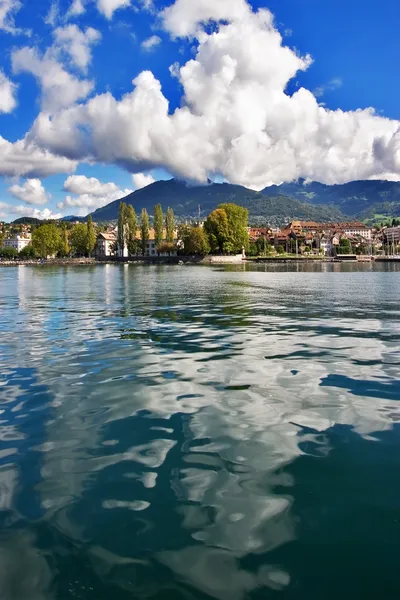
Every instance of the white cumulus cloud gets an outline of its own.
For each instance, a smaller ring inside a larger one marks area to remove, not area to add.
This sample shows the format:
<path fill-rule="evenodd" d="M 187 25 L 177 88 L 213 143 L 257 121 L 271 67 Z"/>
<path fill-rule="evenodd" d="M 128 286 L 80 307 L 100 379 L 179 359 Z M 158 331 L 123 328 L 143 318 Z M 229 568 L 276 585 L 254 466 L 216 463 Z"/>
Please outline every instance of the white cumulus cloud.
<path fill-rule="evenodd" d="M 155 182 L 155 181 L 154 177 L 150 174 L 138 173 L 132 175 L 132 179 L 135 186 L 135 189 L 141 189 L 150 185 Z"/>
<path fill-rule="evenodd" d="M 15 34 L 21 33 L 20 29 L 16 28 L 14 18 L 16 13 L 20 10 L 22 6 L 22 2 L 19 0 L 0 0 L 0 29 L 8 33 Z"/>
<path fill-rule="evenodd" d="M 57 0 L 53 0 L 53 2 L 51 2 L 50 7 L 47 14 L 44 19 L 44 23 L 50 27 L 54 27 L 58 20 L 60 16 L 59 5 Z"/>
<path fill-rule="evenodd" d="M 75 196 L 67 195 L 65 199 L 57 205 L 60 210 L 73 209 L 74 214 L 78 216 L 85 216 L 96 209 L 106 205 L 113 201 L 118 200 L 130 194 L 134 190 L 128 189 L 121 190 L 114 182 L 104 183 L 94 177 L 90 178 L 83 176 L 74 175 L 69 177 L 65 182 L 63 187 L 64 191 L 68 191 Z"/>
<path fill-rule="evenodd" d="M 97 0 L 97 5 L 98 9 L 107 19 L 111 20 L 115 11 L 119 9 L 128 7 L 131 4 L 130 0 Z"/>
<path fill-rule="evenodd" d="M 99 197 L 117 192 L 119 189 L 117 185 L 113 182 L 103 183 L 98 179 L 93 177 L 89 178 L 82 175 L 75 175 L 68 177 L 64 183 L 63 190 L 77 195 L 86 194 Z"/>
<path fill-rule="evenodd" d="M 17 50 L 12 53 L 12 64 L 14 73 L 30 72 L 35 76 L 41 85 L 43 98 L 42 99 L 43 109 L 46 111 L 52 111 L 69 106 L 78 100 L 86 98 L 93 88 L 93 82 L 79 79 L 64 69 L 64 67 L 57 61 L 52 52 L 46 52 L 43 56 L 34 48 L 24 47 Z"/>
<path fill-rule="evenodd" d="M 161 14 L 165 29 L 170 32 L 173 36 L 180 37 L 195 35 L 201 23 L 205 24 L 211 21 L 219 22 L 224 20 L 240 22 L 242 19 L 246 19 L 251 9 L 245 0 L 176 0 L 173 4 L 165 9 Z"/>
<path fill-rule="evenodd" d="M 86 7 L 85 9 L 86 0 L 72 0 L 72 3 L 68 12 L 66 16 L 67 18 L 72 17 L 79 16 L 85 13 Z"/>
<path fill-rule="evenodd" d="M 53 53 L 57 54 L 58 52 L 67 54 L 70 58 L 73 64 L 85 72 L 92 59 L 91 46 L 99 41 L 102 38 L 100 32 L 90 26 L 84 31 L 75 25 L 68 25 L 66 26 L 57 28 L 54 33 L 55 42 L 53 48 Z"/>
<path fill-rule="evenodd" d="M 29 204 L 34 205 L 39 205 L 46 204 L 51 197 L 51 195 L 47 193 L 40 179 L 35 178 L 25 180 L 22 186 L 17 184 L 15 184 L 8 189 L 12 196 Z"/>
<path fill-rule="evenodd" d="M 160 37 L 156 35 L 154 35 L 144 40 L 141 44 L 141 48 L 145 51 L 150 51 L 157 47 L 161 42 L 162 41 Z"/>
<path fill-rule="evenodd" d="M 44 111 L 49 112 L 72 105 L 79 100 L 85 99 L 90 93 L 94 86 L 94 82 L 83 79 L 68 71 L 68 67 L 78 68 L 85 74 L 92 59 L 91 47 L 101 39 L 101 33 L 89 26 L 86 30 L 82 30 L 75 24 L 56 28 L 53 32 L 54 42 L 43 54 L 35 47 L 26 46 L 13 51 L 11 56 L 13 70 L 15 74 L 27 72 L 36 77 L 42 89 L 42 107 Z"/>
<path fill-rule="evenodd" d="M 300 87 L 292 96 L 287 93 L 287 85 L 299 72 L 307 69 L 312 62 L 309 56 L 301 56 L 283 43 L 282 36 L 275 27 L 272 14 L 267 10 L 253 11 L 244 0 L 178 0 L 162 13 L 163 25 L 173 36 L 193 35 L 198 41 L 196 56 L 182 66 L 174 65 L 170 72 L 180 80 L 184 93 L 180 106 L 171 114 L 168 100 L 162 92 L 160 83 L 149 70 L 141 73 L 134 81 L 134 89 L 119 100 L 110 93 L 98 95 L 82 103 L 39 115 L 31 132 L 32 139 L 52 152 L 75 159 L 117 164 L 133 172 L 163 167 L 175 175 L 191 180 L 206 182 L 209 175 L 218 174 L 229 181 L 258 189 L 270 184 L 303 178 L 331 184 L 357 179 L 372 179 L 386 173 L 387 177 L 400 179 L 400 122 L 377 116 L 372 109 L 351 111 L 332 111 L 320 106 L 312 91 Z M 210 21 L 219 22 L 212 32 L 206 32 L 201 25 Z"/>
<path fill-rule="evenodd" d="M 51 209 L 47 208 L 43 209 L 39 209 L 21 205 L 17 206 L 10 206 L 9 213 L 20 216 L 24 216 L 31 217 L 43 220 L 48 220 L 52 219 L 56 220 L 62 218 L 63 215 L 60 213 L 54 213 Z"/>
<path fill-rule="evenodd" d="M 74 161 L 62 156 L 56 156 L 47 150 L 40 148 L 33 142 L 25 138 L 12 143 L 0 136 L 0 176 L 11 177 L 44 177 L 59 173 L 69 173 L 74 172 L 78 164 Z"/>
<path fill-rule="evenodd" d="M 72 0 L 72 2 L 65 18 L 77 17 L 85 13 L 87 5 L 94 1 L 99 12 L 109 20 L 112 19 L 115 12 L 120 9 L 129 7 L 131 4 L 131 0 Z M 145 0 L 145 3 L 149 2 L 149 0 Z"/>
<path fill-rule="evenodd" d="M 9 80 L 0 69 L 0 113 L 9 113 L 13 111 L 17 104 L 15 95 L 16 91 L 16 85 Z"/>

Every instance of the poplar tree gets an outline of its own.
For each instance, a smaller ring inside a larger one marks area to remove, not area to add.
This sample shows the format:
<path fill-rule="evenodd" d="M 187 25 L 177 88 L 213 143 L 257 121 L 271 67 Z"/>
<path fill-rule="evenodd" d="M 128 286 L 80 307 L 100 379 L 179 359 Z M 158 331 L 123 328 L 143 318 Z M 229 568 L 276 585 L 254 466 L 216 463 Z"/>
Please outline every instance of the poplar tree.
<path fill-rule="evenodd" d="M 95 247 L 96 243 L 96 234 L 92 218 L 93 217 L 89 216 L 87 222 L 87 252 L 89 257 L 90 257 Z"/>
<path fill-rule="evenodd" d="M 121 202 L 119 207 L 118 230 L 117 238 L 118 242 L 119 255 L 123 257 L 124 256 L 124 252 L 126 241 L 126 229 L 127 211 L 127 207 L 125 203 Z"/>
<path fill-rule="evenodd" d="M 173 210 L 169 207 L 166 214 L 166 240 L 169 244 L 174 242 L 175 230 L 175 219 Z"/>
<path fill-rule="evenodd" d="M 163 213 L 161 205 L 157 203 L 154 210 L 154 221 L 155 241 L 155 245 L 158 251 L 159 246 L 163 243 Z"/>
<path fill-rule="evenodd" d="M 142 254 L 144 255 L 146 254 L 146 250 L 147 244 L 149 240 L 149 221 L 148 214 L 146 209 L 142 209 L 141 216 L 141 240 Z"/>
<path fill-rule="evenodd" d="M 61 234 L 60 253 L 61 257 L 66 257 L 69 255 L 70 251 L 69 241 L 68 237 L 67 228 L 65 223 L 63 223 L 62 228 Z"/>
<path fill-rule="evenodd" d="M 137 219 L 135 211 L 132 205 L 128 205 L 127 210 L 127 242 L 128 254 L 131 256 L 136 254 L 137 246 L 136 241 L 137 223 Z"/>

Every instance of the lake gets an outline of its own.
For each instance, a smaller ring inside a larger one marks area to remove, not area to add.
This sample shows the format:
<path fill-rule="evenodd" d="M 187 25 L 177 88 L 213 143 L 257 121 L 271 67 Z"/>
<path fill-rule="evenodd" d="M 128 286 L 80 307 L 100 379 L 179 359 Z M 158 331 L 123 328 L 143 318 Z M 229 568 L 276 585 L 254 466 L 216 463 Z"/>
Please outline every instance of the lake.
<path fill-rule="evenodd" d="M 20 266 L 0 269 L 0 599 L 5 600 L 208 600 L 267 600 L 399 599 L 398 561 L 400 546 L 400 264 L 321 264 L 224 267 L 108 265 L 74 267 Z"/>

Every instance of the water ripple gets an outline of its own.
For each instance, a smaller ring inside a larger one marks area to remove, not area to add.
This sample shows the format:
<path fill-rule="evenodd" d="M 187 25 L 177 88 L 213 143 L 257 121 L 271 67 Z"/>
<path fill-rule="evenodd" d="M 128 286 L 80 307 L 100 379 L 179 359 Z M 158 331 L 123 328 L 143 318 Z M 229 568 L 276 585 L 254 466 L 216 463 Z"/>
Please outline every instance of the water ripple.
<path fill-rule="evenodd" d="M 262 600 L 280 595 L 289 599 L 398 597 L 395 575 L 399 533 L 397 475 L 400 464 L 400 308 L 400 270 L 393 265 L 319 265 L 224 268 L 112 266 L 64 267 L 21 267 L 0 270 L 0 493 L 1 543 L 0 596 L 8 600 L 89 599 L 220 600 Z"/>

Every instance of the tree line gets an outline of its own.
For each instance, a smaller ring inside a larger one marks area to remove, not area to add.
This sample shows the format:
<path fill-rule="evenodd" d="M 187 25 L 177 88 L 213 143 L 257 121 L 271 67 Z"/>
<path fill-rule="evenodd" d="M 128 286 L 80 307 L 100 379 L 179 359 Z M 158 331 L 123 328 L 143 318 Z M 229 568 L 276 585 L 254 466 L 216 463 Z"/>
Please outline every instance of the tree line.
<path fill-rule="evenodd" d="M 160 254 L 168 254 L 176 250 L 181 254 L 205 256 L 210 253 L 227 254 L 241 253 L 242 248 L 248 249 L 249 241 L 247 228 L 248 224 L 248 210 L 232 203 L 223 203 L 211 212 L 202 226 L 198 223 L 176 225 L 173 209 L 168 208 L 165 215 L 160 204 L 155 205 L 153 221 L 155 249 Z M 97 233 L 90 215 L 86 224 L 76 224 L 68 231 L 68 224 L 47 223 L 34 228 L 31 243 L 20 252 L 20 258 L 45 258 L 49 256 L 64 258 L 70 256 L 92 256 L 96 245 Z M 142 209 L 139 219 L 136 214 L 133 206 L 121 203 L 119 209 L 116 244 L 114 250 L 116 254 L 126 248 L 129 256 L 145 254 L 150 237 L 150 218 L 146 209 Z M 0 248 L 0 257 L 14 258 L 18 255 L 14 248 Z"/>
<path fill-rule="evenodd" d="M 176 249 L 184 255 L 206 255 L 210 253 L 229 254 L 240 253 L 243 248 L 247 249 L 249 241 L 247 228 L 248 224 L 248 210 L 232 203 L 224 203 L 212 211 L 205 222 L 203 227 L 198 223 L 179 225 L 176 233 L 177 245 L 175 245 L 175 217 L 172 209 L 168 208 L 164 221 L 163 211 L 160 204 L 155 205 L 153 223 L 155 248 L 159 254 L 168 253 Z M 146 209 L 142 209 L 139 224 L 133 206 L 121 203 L 119 211 L 118 228 L 118 245 L 119 249 L 126 247 L 129 255 L 135 255 L 140 251 L 145 254 L 149 237 L 149 216 Z M 139 229 L 139 239 L 136 237 Z"/>
<path fill-rule="evenodd" d="M 128 255 L 132 256 L 146 253 L 147 247 L 150 237 L 149 215 L 145 208 L 142 209 L 139 221 L 138 220 L 133 206 L 125 203 L 121 203 L 119 209 L 117 232 L 117 250 L 127 249 Z M 157 204 L 154 209 L 154 217 L 153 221 L 155 246 L 159 254 L 172 252 L 175 248 L 175 217 L 172 209 L 168 207 L 165 218 L 165 237 L 164 234 L 164 217 L 161 205 Z"/>
<path fill-rule="evenodd" d="M 69 232 L 66 223 L 62 223 L 60 227 L 53 223 L 48 223 L 35 228 L 32 235 L 30 244 L 26 246 L 18 253 L 16 249 L 11 247 L 0 247 L 0 258 L 20 258 L 24 259 L 45 258 L 52 256 L 63 258 L 69 257 L 72 254 L 76 256 L 92 256 L 96 243 L 96 232 L 91 215 L 86 224 L 75 224 Z"/>

